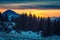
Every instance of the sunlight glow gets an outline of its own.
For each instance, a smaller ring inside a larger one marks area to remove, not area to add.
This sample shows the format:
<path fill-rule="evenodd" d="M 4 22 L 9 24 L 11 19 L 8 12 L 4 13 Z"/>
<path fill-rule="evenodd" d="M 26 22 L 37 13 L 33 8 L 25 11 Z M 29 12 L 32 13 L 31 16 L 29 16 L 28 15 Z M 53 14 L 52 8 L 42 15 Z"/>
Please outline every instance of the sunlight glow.
<path fill-rule="evenodd" d="M 27 13 L 28 16 L 30 13 L 33 15 L 35 14 L 37 18 L 39 15 L 39 17 L 43 16 L 41 17 L 60 17 L 60 9 L 10 9 L 12 10 L 19 14 L 26 13 Z M 0 12 L 3 12 L 8 9 L 1 9 L 0 7 Z"/>

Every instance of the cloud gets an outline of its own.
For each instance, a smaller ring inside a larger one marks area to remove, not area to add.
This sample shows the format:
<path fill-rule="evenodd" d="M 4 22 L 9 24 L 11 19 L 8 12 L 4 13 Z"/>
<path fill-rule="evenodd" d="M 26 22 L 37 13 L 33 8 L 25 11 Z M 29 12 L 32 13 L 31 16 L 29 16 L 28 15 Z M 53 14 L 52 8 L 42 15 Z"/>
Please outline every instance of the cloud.
<path fill-rule="evenodd" d="M 5 8 L 14 9 L 18 9 L 31 8 L 37 8 L 38 9 L 39 8 L 50 9 L 50 8 L 55 9 L 60 9 L 60 1 L 49 1 L 47 2 L 33 2 L 21 3 L 14 3 L 4 4 L 0 4 L 0 8 Z"/>

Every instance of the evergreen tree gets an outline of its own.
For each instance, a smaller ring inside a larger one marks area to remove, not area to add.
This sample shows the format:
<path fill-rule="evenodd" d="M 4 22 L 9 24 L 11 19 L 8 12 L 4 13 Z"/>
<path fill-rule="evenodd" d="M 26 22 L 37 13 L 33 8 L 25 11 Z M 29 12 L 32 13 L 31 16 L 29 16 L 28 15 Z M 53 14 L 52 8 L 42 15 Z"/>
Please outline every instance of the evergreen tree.
<path fill-rule="evenodd" d="M 0 22 L 1 20 L 1 11 L 0 13 Z"/>
<path fill-rule="evenodd" d="M 28 18 L 26 13 L 21 15 L 19 15 L 21 16 L 14 21 L 16 21 L 16 25 L 13 29 L 17 31 L 18 32 L 22 30 L 22 31 L 26 31 L 28 26 L 27 23 L 28 25 L 28 20 L 27 22 Z"/>
<path fill-rule="evenodd" d="M 2 16 L 0 11 L 0 32 L 2 29 L 2 24 L 1 26 L 2 20 Z"/>
<path fill-rule="evenodd" d="M 34 32 L 35 30 L 37 33 L 38 29 L 38 24 L 37 19 L 35 14 L 34 13 L 32 20 L 32 24 L 33 28 L 32 26 Z"/>
<path fill-rule="evenodd" d="M 60 22 L 59 19 L 56 23 L 55 30 L 56 34 L 59 35 L 60 35 Z"/>
<path fill-rule="evenodd" d="M 20 23 L 21 25 L 20 20 L 21 15 L 16 19 L 15 20 L 12 18 L 13 23 L 14 21 L 15 23 L 15 27 L 14 25 L 13 30 L 17 31 L 19 34 L 19 32 L 21 29 Z"/>
<path fill-rule="evenodd" d="M 40 21 L 39 26 L 40 24 L 39 29 L 39 30 L 43 30 L 42 29 L 44 26 L 44 20 L 45 22 L 44 18 L 41 17 L 39 23 Z"/>
<path fill-rule="evenodd" d="M 28 27 L 29 25 L 28 29 L 32 31 L 34 29 L 32 28 L 33 26 L 32 27 L 33 22 L 32 18 L 33 19 L 31 12 L 29 15 L 29 22 Z"/>
<path fill-rule="evenodd" d="M 57 22 L 55 19 L 53 24 L 54 30 L 52 30 L 54 35 L 55 34 L 56 34 Z"/>
<path fill-rule="evenodd" d="M 8 18 L 8 16 L 9 15 L 5 14 L 5 21 L 6 21 L 10 20 Z"/>
<path fill-rule="evenodd" d="M 43 28 L 43 34 L 41 35 L 45 36 L 49 36 L 51 32 L 51 21 L 49 17 L 48 17 L 45 22 L 45 24 Z"/>

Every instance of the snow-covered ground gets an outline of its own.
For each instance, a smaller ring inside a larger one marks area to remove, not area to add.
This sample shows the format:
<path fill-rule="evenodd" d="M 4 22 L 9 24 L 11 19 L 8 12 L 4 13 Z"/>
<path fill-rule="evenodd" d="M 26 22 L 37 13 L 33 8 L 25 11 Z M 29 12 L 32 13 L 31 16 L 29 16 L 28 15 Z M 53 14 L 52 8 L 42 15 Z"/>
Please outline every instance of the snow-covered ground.
<path fill-rule="evenodd" d="M 19 34 L 14 31 L 10 32 L 12 33 L 7 34 L 4 32 L 5 33 L 1 32 L 0 33 L 0 40 L 60 40 L 60 36 L 54 35 L 53 35 L 49 37 L 42 37 L 40 32 L 38 36 L 37 32 L 27 31 L 23 31 L 19 33 Z M 14 35 L 14 33 L 15 33 L 15 34 Z"/>

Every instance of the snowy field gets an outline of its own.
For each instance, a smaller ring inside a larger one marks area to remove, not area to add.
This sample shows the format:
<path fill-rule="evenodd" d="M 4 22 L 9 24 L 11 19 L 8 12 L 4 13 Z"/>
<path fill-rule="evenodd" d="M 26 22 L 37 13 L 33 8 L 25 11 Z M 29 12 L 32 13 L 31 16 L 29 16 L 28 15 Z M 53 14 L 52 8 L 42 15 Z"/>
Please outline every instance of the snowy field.
<path fill-rule="evenodd" d="M 42 37 L 40 33 L 38 36 L 35 32 L 31 32 L 31 34 L 27 34 L 31 31 L 27 32 L 22 32 L 19 34 L 15 33 L 17 34 L 11 33 L 8 34 L 4 33 L 0 33 L 0 40 L 60 40 L 60 36 L 53 35 L 49 37 Z"/>

